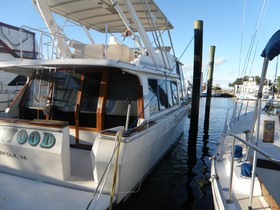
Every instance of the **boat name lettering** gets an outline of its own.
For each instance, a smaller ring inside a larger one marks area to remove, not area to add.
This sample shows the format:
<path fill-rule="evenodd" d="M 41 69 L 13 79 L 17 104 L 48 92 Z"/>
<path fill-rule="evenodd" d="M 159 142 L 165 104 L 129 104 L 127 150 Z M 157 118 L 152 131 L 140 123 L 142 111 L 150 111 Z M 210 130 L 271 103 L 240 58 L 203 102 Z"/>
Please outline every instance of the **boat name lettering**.
<path fill-rule="evenodd" d="M 1 127 L 0 130 L 0 142 L 6 143 L 10 143 L 13 137 L 17 131 L 17 129 L 15 128 L 7 128 Z"/>
<path fill-rule="evenodd" d="M 14 158 L 20 160 L 27 160 L 27 157 L 24 155 L 14 153 L 2 151 L 0 149 L 0 157 L 3 156 L 9 157 L 10 158 Z"/>
<path fill-rule="evenodd" d="M 51 133 L 47 132 L 43 132 L 43 138 L 41 138 L 41 136 L 39 132 L 37 131 L 32 131 L 28 136 L 28 132 L 25 130 L 20 130 L 17 134 L 17 139 L 16 137 L 17 143 L 22 145 L 26 143 L 27 142 L 32 146 L 34 147 L 38 145 L 40 145 L 41 148 L 49 149 L 53 147 L 55 145 L 56 141 L 56 140 L 55 136 Z"/>

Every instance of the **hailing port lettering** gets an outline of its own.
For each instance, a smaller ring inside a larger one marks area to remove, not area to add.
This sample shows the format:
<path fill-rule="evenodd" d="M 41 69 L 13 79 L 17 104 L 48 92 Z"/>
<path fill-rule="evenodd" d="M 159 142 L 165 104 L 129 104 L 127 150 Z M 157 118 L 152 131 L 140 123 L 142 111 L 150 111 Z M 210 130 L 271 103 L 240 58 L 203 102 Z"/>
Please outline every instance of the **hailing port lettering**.
<path fill-rule="evenodd" d="M 14 158 L 20 160 L 27 160 L 27 157 L 24 155 L 14 153 L 2 151 L 0 149 L 0 157 L 3 156 L 9 157 L 10 158 Z"/>

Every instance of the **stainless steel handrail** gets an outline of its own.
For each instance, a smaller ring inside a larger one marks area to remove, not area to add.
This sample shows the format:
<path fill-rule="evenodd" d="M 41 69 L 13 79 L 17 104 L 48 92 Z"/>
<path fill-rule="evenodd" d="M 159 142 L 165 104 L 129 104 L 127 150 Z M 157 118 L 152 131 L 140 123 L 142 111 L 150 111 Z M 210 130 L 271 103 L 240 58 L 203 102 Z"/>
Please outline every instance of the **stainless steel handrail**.
<path fill-rule="evenodd" d="M 245 161 L 248 156 L 248 154 L 247 154 L 251 148 L 254 152 L 255 155 L 256 151 L 258 153 L 270 161 L 276 164 L 280 164 L 280 159 L 278 159 L 274 157 L 270 154 L 261 149 L 254 144 L 252 144 L 250 140 L 249 133 L 247 134 L 246 132 L 246 139 L 244 139 L 235 134 L 231 132 L 230 125 L 233 121 L 238 119 L 239 118 L 234 118 L 236 111 L 236 102 L 234 109 L 233 115 L 231 120 L 229 123 L 227 115 L 225 122 L 225 127 L 221 135 L 220 144 L 216 154 L 217 154 L 217 161 L 221 160 L 223 156 L 223 149 L 225 136 L 231 136 L 234 138 L 233 141 L 231 155 L 232 153 L 230 172 L 229 182 L 228 189 L 229 190 L 228 194 L 228 198 L 223 201 L 223 204 L 225 200 L 225 202 L 230 203 L 232 200 L 232 189 L 233 173 L 234 153 L 234 149 L 236 140 L 237 140 L 243 143 L 248 149 L 246 149 L 246 154 Z M 252 188 L 250 192 L 250 200 L 252 199 L 253 193 L 253 188 Z M 252 164 L 254 165 L 257 161 L 255 157 Z M 218 174 L 215 167 L 214 176 Z M 252 182 L 254 182 L 254 177 L 256 176 L 252 176 Z M 252 206 L 251 205 L 251 201 L 250 202 L 248 207 Z M 251 187 L 253 187 L 254 187 L 253 183 Z M 212 159 L 214 158 L 216 157 L 212 157 Z M 255 173 L 254 171 L 251 173 Z M 247 111 L 247 106 L 246 109 Z"/>
<path fill-rule="evenodd" d="M 228 134 L 231 136 L 232 136 L 243 143 L 250 148 L 254 150 L 259 153 L 265 157 L 269 160 L 275 163 L 280 165 L 280 159 L 275 158 L 273 157 L 268 153 L 259 148 L 253 144 L 249 142 L 247 142 L 247 141 L 232 133 Z"/>
<path fill-rule="evenodd" d="M 251 149 L 255 150 L 254 151 L 254 156 L 256 152 L 257 152 L 272 162 L 273 162 L 280 165 L 280 159 L 275 158 L 268 153 L 259 148 L 255 145 L 241 138 L 233 133 L 229 133 L 230 136 L 234 137 L 233 141 L 232 150 L 232 154 L 230 171 L 229 184 L 229 192 L 227 202 L 231 202 L 232 200 L 232 191 L 233 173 L 234 157 L 234 153 L 235 141 L 236 139 L 243 143 L 244 144 Z M 248 200 L 251 200 L 253 195 L 253 190 L 251 190 L 250 193 L 250 199 Z M 252 164 L 254 165 L 255 164 L 256 158 L 254 158 L 254 159 Z M 254 176 L 252 176 L 252 182 L 254 182 Z M 254 172 L 255 171 L 251 172 L 254 173 Z M 250 203 L 249 207 L 251 205 Z M 246 152 L 248 152 L 247 150 Z"/>
<path fill-rule="evenodd" d="M 220 136 L 220 141 L 219 139 L 220 144 L 218 150 L 218 160 L 221 161 L 223 156 L 224 150 L 223 152 L 223 148 L 225 137 L 226 134 L 229 129 L 228 118 L 229 109 L 227 110 L 226 119 L 224 125 L 224 127 L 221 135 Z"/>

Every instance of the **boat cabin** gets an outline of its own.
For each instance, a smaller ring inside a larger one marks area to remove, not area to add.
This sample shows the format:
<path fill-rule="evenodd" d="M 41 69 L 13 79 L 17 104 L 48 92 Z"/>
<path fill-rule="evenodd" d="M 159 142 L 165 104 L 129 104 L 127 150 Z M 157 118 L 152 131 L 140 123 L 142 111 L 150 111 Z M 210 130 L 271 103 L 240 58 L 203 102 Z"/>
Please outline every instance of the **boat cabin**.
<path fill-rule="evenodd" d="M 144 76 L 140 77 L 117 68 L 109 67 L 84 66 L 66 67 L 63 66 L 58 68 L 47 68 L 37 69 L 30 78 L 28 83 L 7 113 L 7 115 L 26 120 L 46 120 L 63 121 L 68 123 L 71 131 L 70 143 L 74 145 L 81 145 L 86 142 L 92 144 L 93 140 L 80 134 L 86 132 L 92 132 L 96 133 L 108 129 L 120 126 L 124 127 L 127 123 L 128 129 L 132 129 L 141 123 L 144 119 L 145 115 L 151 117 L 155 116 L 161 112 L 179 104 L 179 87 L 176 80 L 164 79 L 148 78 Z M 129 107 L 129 119 L 127 117 Z M 143 87 L 142 83 L 147 84 Z M 17 110 L 16 106 L 18 106 L 18 117 Z"/>

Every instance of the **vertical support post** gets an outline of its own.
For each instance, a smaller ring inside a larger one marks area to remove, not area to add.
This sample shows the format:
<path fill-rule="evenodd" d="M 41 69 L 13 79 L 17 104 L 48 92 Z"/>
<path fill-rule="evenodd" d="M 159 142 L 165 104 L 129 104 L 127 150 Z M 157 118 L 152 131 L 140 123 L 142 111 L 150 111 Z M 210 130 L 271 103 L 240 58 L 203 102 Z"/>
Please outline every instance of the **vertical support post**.
<path fill-rule="evenodd" d="M 133 21 L 144 44 L 148 52 L 154 63 L 157 67 L 161 65 L 159 64 L 163 64 L 160 60 L 150 41 L 142 24 L 141 23 L 140 19 L 137 14 L 135 10 L 132 5 L 131 1 L 127 0 L 123 0 L 124 4 L 130 15 Z"/>
<path fill-rule="evenodd" d="M 228 121 L 229 109 L 227 109 L 226 119 L 225 122 L 222 134 L 220 137 L 220 140 L 217 142 L 220 142 L 219 146 L 219 150 L 218 155 L 219 153 L 218 160 L 219 161 L 221 161 L 223 159 L 224 149 L 224 143 L 226 134 L 229 128 L 228 123 Z"/>
<path fill-rule="evenodd" d="M 188 164 L 192 170 L 193 166 L 195 165 L 197 160 L 196 155 L 196 145 L 197 141 L 198 125 L 199 108 L 200 92 L 201 79 L 202 59 L 202 53 L 203 31 L 203 22 L 201 21 L 195 21 L 194 26 L 194 56 L 193 83 L 192 104 L 191 114 L 190 125 L 188 143 Z"/>
<path fill-rule="evenodd" d="M 244 130 L 243 133 L 245 134 L 246 140 L 247 142 L 252 143 L 250 141 L 250 137 L 251 131 L 249 130 Z M 249 147 L 250 146 L 246 145 L 246 154 L 244 159 L 247 161 L 248 160 L 249 152 Z"/>
<path fill-rule="evenodd" d="M 255 116 L 253 124 L 255 124 L 257 120 L 256 131 L 255 145 L 257 146 L 259 137 L 260 124 L 261 106 L 262 90 L 263 88 L 266 75 L 269 61 L 269 57 L 265 57 L 263 63 L 261 78 L 259 86 L 257 103 L 256 104 L 257 111 L 257 115 L 258 116 L 254 115 L 254 118 Z M 257 155 L 255 149 L 253 155 L 252 171 L 251 184 L 250 188 L 249 201 L 248 208 L 251 209 L 252 207 L 253 194 L 256 172 L 256 165 Z"/>
<path fill-rule="evenodd" d="M 211 103 L 211 99 L 212 85 L 213 80 L 214 62 L 215 50 L 215 46 L 210 46 L 209 51 L 209 70 L 207 82 L 207 91 L 206 102 L 205 113 L 204 130 L 207 130 L 208 132 L 209 126 L 210 108 Z"/>
<path fill-rule="evenodd" d="M 238 121 L 242 110 L 244 100 L 243 99 L 240 105 L 239 111 L 238 114 L 237 119 Z"/>
<path fill-rule="evenodd" d="M 247 109 L 249 104 L 249 99 L 247 99 L 247 103 L 244 115 L 248 114 L 247 113 Z"/>
<path fill-rule="evenodd" d="M 197 132 L 198 128 L 198 127 L 199 105 L 201 84 L 201 80 L 202 60 L 202 55 L 203 35 L 203 21 L 199 20 L 198 20 L 194 22 L 194 59 L 193 80 L 193 84 L 192 103 L 191 116 L 190 123 L 190 127 L 189 134 L 192 135 Z M 194 148 L 196 144 L 196 138 L 189 138 L 189 148 L 191 147 L 190 146 Z"/>
<path fill-rule="evenodd" d="M 234 161 L 235 145 L 235 136 L 233 139 L 232 149 L 231 156 L 232 154 L 231 159 L 230 171 L 229 178 L 229 184 L 228 191 L 229 189 L 228 196 L 227 202 L 230 203 L 232 202 L 232 187 L 233 177 Z"/>

